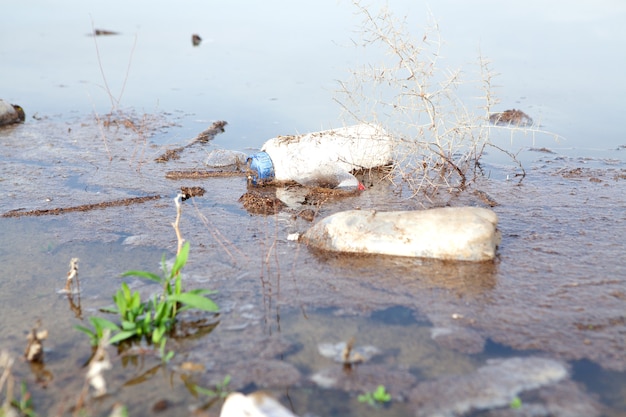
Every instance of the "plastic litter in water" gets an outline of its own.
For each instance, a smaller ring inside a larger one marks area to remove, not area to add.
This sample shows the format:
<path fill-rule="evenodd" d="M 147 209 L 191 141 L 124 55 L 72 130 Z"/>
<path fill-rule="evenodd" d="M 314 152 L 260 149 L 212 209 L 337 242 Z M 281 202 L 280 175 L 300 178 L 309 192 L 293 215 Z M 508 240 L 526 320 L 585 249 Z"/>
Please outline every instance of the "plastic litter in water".
<path fill-rule="evenodd" d="M 247 156 L 248 155 L 242 152 L 223 149 L 217 149 L 210 151 L 204 164 L 210 167 L 217 168 L 231 166 L 243 166 L 246 162 Z"/>
<path fill-rule="evenodd" d="M 257 184 L 262 182 L 274 180 L 275 176 L 273 163 L 271 157 L 265 152 L 260 152 L 255 154 L 254 154 L 247 159 L 247 163 L 252 175 L 250 178 L 253 184 Z"/>
<path fill-rule="evenodd" d="M 361 183 L 350 173 L 354 170 L 367 169 L 387 165 L 392 162 L 392 141 L 382 128 L 374 125 L 362 124 L 342 128 L 292 136 L 279 136 L 266 141 L 260 152 L 249 157 L 247 161 L 250 172 L 250 180 L 255 184 L 273 180 L 282 181 L 294 181 L 306 186 L 316 186 L 345 189 L 364 189 Z"/>

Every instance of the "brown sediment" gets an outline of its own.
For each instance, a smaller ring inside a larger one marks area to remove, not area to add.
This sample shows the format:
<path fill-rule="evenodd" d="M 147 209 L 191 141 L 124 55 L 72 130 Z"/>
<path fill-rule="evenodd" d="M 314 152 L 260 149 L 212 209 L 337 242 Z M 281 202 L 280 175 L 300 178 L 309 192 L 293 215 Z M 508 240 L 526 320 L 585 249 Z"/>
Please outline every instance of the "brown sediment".
<path fill-rule="evenodd" d="M 173 159 L 179 159 L 182 152 L 187 148 L 197 143 L 206 143 L 214 139 L 217 134 L 225 132 L 226 121 L 215 121 L 210 127 L 199 134 L 194 138 L 185 146 L 167 150 L 167 151 L 155 159 L 156 163 L 157 162 L 163 163 Z"/>
<path fill-rule="evenodd" d="M 281 200 L 275 197 L 256 192 L 247 192 L 240 197 L 239 200 L 247 211 L 254 214 L 275 214 L 287 207 Z"/>
<path fill-rule="evenodd" d="M 360 194 L 360 190 L 344 190 L 321 187 L 312 187 L 305 197 L 305 204 L 317 205 L 325 203 L 325 202 L 346 197 L 356 196 Z"/>
<path fill-rule="evenodd" d="M 143 203 L 149 201 L 160 199 L 161 195 L 152 195 L 148 196 L 128 198 L 117 200 L 68 207 L 64 207 L 49 209 L 45 209 L 26 211 L 19 211 L 22 209 L 13 210 L 5 213 L 0 216 L 9 218 L 12 217 L 37 216 L 50 215 L 58 215 L 73 212 L 82 212 L 113 207 L 125 206 Z"/>
<path fill-rule="evenodd" d="M 533 119 L 522 111 L 515 109 L 511 109 L 500 113 L 494 113 L 490 115 L 489 120 L 492 124 L 497 125 L 511 125 L 522 126 L 527 127 L 533 125 Z"/>
<path fill-rule="evenodd" d="M 154 160 L 161 163 L 167 162 L 170 160 L 176 160 L 180 159 L 180 154 L 184 149 L 184 147 L 177 147 L 179 148 L 169 149 L 166 151 L 161 155 Z"/>
<path fill-rule="evenodd" d="M 490 196 L 485 192 L 481 190 L 474 190 L 474 195 L 478 197 L 479 199 L 490 207 L 494 207 L 499 205 L 497 201 Z"/>
<path fill-rule="evenodd" d="M 303 209 L 296 214 L 296 218 L 297 217 L 301 218 L 309 222 L 311 222 L 315 219 L 315 215 L 316 215 L 315 211 L 310 209 Z"/>
<path fill-rule="evenodd" d="M 228 177 L 243 176 L 246 174 L 241 171 L 222 171 L 200 170 L 183 170 L 179 171 L 167 171 L 164 178 L 177 180 L 178 179 L 196 179 L 211 178 Z"/>
<path fill-rule="evenodd" d="M 188 199 L 192 197 L 200 197 L 204 195 L 205 193 L 205 189 L 199 186 L 185 187 L 184 186 L 180 188 L 183 195 L 182 198 L 183 201 Z"/>

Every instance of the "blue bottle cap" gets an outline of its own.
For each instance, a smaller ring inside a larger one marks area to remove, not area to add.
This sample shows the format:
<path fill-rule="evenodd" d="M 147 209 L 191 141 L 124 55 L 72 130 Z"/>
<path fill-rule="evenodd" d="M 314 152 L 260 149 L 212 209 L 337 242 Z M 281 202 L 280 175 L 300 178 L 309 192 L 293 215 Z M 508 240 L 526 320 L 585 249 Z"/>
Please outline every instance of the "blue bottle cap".
<path fill-rule="evenodd" d="M 251 172 L 251 180 L 253 184 L 263 183 L 264 182 L 273 180 L 275 175 L 272 161 L 269 155 L 265 152 L 259 152 L 248 157 L 247 162 L 248 167 Z"/>

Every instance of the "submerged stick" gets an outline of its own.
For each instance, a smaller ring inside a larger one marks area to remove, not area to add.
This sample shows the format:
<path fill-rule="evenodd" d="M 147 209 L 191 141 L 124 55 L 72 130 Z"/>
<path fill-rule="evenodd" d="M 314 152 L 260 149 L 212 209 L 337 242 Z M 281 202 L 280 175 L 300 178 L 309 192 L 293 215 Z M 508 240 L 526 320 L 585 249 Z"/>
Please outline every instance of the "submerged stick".
<path fill-rule="evenodd" d="M 175 231 L 177 238 L 177 257 L 181 250 L 184 243 L 184 238 L 183 238 L 179 228 L 180 221 L 182 208 L 181 207 L 181 200 L 183 197 L 183 193 L 178 193 L 174 200 L 176 207 L 177 213 L 175 221 L 172 225 Z"/>
<path fill-rule="evenodd" d="M 200 170 L 187 170 L 183 171 L 167 171 L 165 175 L 165 179 L 171 179 L 175 180 L 180 179 L 201 179 L 208 178 L 231 177 L 241 177 L 246 176 L 246 173 L 242 171 L 222 171 Z"/>
<path fill-rule="evenodd" d="M 217 134 L 225 132 L 226 121 L 216 121 L 208 128 L 199 134 L 194 138 L 190 142 L 184 146 L 168 150 L 163 154 L 155 159 L 156 163 L 157 162 L 163 163 L 173 159 L 179 159 L 182 152 L 187 148 L 197 143 L 206 143 L 214 139 Z"/>
<path fill-rule="evenodd" d="M 70 269 L 67 275 L 66 283 L 65 287 L 65 291 L 71 292 L 71 287 L 73 282 L 76 282 L 77 286 L 78 292 L 80 292 L 79 288 L 78 275 L 78 266 L 79 258 L 72 258 L 70 262 Z"/>
<path fill-rule="evenodd" d="M 73 212 L 82 212 L 113 207 L 126 206 L 133 204 L 143 203 L 148 201 L 160 199 L 161 195 L 148 195 L 150 196 L 128 198 L 97 203 L 86 204 L 77 206 L 65 207 L 49 209 L 45 209 L 26 211 L 20 211 L 21 209 L 14 210 L 4 213 L 0 217 L 18 217 L 31 216 L 58 215 Z"/>

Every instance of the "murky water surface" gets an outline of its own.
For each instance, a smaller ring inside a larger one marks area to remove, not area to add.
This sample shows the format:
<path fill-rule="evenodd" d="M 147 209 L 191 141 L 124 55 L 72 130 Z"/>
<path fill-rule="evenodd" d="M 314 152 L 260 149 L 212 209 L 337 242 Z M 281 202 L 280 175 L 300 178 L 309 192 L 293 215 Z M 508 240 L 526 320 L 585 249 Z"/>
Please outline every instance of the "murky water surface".
<path fill-rule="evenodd" d="M 474 6 L 440 3 L 431 10 L 439 22 L 451 66 L 474 60 L 479 47 L 501 74 L 497 91 L 504 108 L 522 108 L 545 128 L 566 138 L 556 143 L 550 136 L 494 132 L 492 140 L 522 160 L 527 176 L 518 182 L 519 166 L 493 148 L 483 161 L 483 176 L 465 193 L 417 199 L 386 182 L 374 182 L 360 195 L 303 204 L 307 189 L 275 189 L 276 196 L 291 205 L 273 215 L 249 214 L 238 200 L 248 189 L 243 177 L 184 180 L 166 179 L 168 170 L 199 169 L 210 148 L 256 150 L 269 137 L 340 124 L 331 93 L 348 68 L 371 58 L 347 47 L 359 22 L 350 4 L 330 2 L 308 6 L 263 2 L 263 7 L 237 4 L 135 5 L 121 13 L 114 6 L 90 6 L 68 2 L 16 8 L 14 17 L 0 16 L 1 98 L 23 105 L 29 118 L 25 124 L 0 128 L 0 214 L 55 209 L 155 195 L 145 203 L 47 215 L 0 218 L 0 260 L 4 273 L 0 285 L 0 347 L 18 358 L 23 353 L 27 333 L 38 321 L 49 331 L 43 370 L 18 361 L 12 368 L 17 378 L 26 381 L 40 415 L 64 415 L 77 402 L 91 350 L 87 338 L 72 328 L 107 305 L 121 282 L 120 273 L 130 269 L 157 270 L 163 253 L 172 258 L 176 245 L 173 198 L 180 186 L 201 186 L 207 194 L 184 202 L 181 231 L 192 247 L 185 278 L 188 287 L 215 289 L 221 312 L 217 327 L 169 342 L 178 355 L 165 367 L 156 355 L 113 355 L 113 369 L 106 374 L 111 395 L 88 405 L 93 415 L 107 415 L 115 401 L 127 404 L 131 415 L 218 415 L 220 405 L 190 391 L 191 383 L 212 388 L 230 374 L 232 390 L 268 390 L 299 416 L 427 415 L 536 416 L 625 416 L 626 394 L 626 137 L 617 112 L 623 108 L 626 84 L 618 69 L 624 67 L 624 7 L 621 3 L 573 4 L 553 10 L 540 2 L 520 5 L 475 2 Z M 489 206 L 498 214 L 502 243 L 494 263 L 457 263 L 375 256 L 359 257 L 315 253 L 286 237 L 306 230 L 311 223 L 295 214 L 304 208 L 314 210 L 318 219 L 343 209 L 417 209 L 439 204 Z M 348 369 L 319 353 L 319 344 L 347 342 L 353 338 L 356 347 L 373 346 L 379 352 L 366 362 Z M 169 147 L 183 145 L 215 120 L 228 120 L 227 130 L 207 145 L 190 147 L 178 159 L 162 164 L 153 161 Z M 71 258 L 80 257 L 81 300 L 60 294 Z M 390 405 L 378 410 L 356 399 L 381 384 L 394 396 Z M 390 7 L 421 24 L 426 5 L 390 1 Z M 119 100 L 122 111 L 107 116 L 111 106 L 99 66 L 106 74 L 108 87 Z M 159 288 L 137 279 L 124 279 L 133 288 L 148 296 Z M 89 37 L 93 27 L 121 32 L 118 36 Z M 522 400 L 522 409 L 510 408 L 512 392 Z M 204 37 L 200 47 L 191 46 L 191 33 Z M 564 365 L 567 376 L 550 380 Z M 493 380 L 499 388 L 484 392 Z"/>

